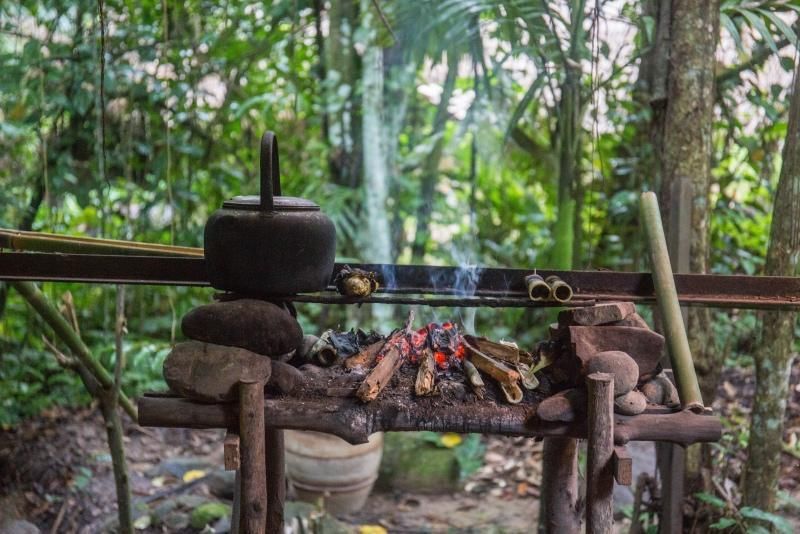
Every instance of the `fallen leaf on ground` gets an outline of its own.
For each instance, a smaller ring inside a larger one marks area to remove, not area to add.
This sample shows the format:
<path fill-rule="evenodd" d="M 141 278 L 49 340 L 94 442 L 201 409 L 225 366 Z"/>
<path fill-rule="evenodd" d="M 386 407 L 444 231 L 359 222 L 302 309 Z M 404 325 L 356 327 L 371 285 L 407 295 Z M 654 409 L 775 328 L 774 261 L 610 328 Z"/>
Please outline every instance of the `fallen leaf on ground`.
<path fill-rule="evenodd" d="M 189 470 L 184 474 L 182 478 L 184 482 L 190 482 L 197 479 L 204 477 L 206 475 L 206 471 L 194 469 L 196 470 Z"/>

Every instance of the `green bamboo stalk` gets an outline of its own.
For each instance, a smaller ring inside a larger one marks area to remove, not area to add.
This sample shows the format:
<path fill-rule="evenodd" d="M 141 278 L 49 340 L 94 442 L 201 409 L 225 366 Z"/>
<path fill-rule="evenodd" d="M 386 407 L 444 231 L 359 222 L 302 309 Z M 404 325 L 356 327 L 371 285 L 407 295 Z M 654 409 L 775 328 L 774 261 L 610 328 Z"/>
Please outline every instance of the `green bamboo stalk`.
<path fill-rule="evenodd" d="M 203 257 L 204 252 L 202 248 L 175 246 L 119 240 L 104 239 L 75 236 L 69 236 L 40 232 L 32 232 L 0 228 L 0 247 L 18 251 L 57 252 L 61 253 L 94 254 L 145 255 Z"/>
<path fill-rule="evenodd" d="M 644 192 L 641 197 L 640 211 L 649 249 L 653 279 L 657 301 L 661 314 L 669 355 L 679 394 L 683 407 L 699 413 L 704 407 L 679 303 L 656 195 L 652 192 Z"/>
<path fill-rule="evenodd" d="M 89 371 L 105 390 L 113 387 L 114 381 L 106 370 L 92 355 L 90 350 L 68 322 L 48 300 L 38 287 L 34 283 L 26 281 L 10 281 L 9 283 L 48 324 L 59 338 L 68 346 L 70 350 Z M 122 407 L 134 421 L 138 420 L 137 409 L 126 395 L 119 391 L 119 402 Z"/>

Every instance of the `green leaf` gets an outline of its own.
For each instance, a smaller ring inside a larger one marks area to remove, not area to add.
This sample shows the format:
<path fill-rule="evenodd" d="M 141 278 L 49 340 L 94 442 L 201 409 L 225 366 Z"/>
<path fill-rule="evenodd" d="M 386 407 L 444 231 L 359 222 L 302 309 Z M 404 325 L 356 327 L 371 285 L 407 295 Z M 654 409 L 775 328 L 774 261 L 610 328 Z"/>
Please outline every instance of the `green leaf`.
<path fill-rule="evenodd" d="M 546 75 L 542 72 L 536 78 L 523 96 L 512 115 L 504 137 L 504 145 L 511 135 L 511 133 L 516 126 L 523 114 L 527 109 L 534 97 L 544 84 L 546 79 Z"/>
<path fill-rule="evenodd" d="M 721 13 L 720 18 L 720 22 L 726 29 L 731 36 L 735 43 L 738 50 L 743 51 L 743 45 L 739 31 L 736 25 L 730 17 L 726 13 Z"/>
<path fill-rule="evenodd" d="M 793 29 L 776 13 L 763 9 L 758 9 L 759 12 L 776 26 L 779 31 L 789 40 L 790 44 L 795 45 L 797 42 L 797 36 Z"/>
<path fill-rule="evenodd" d="M 720 530 L 724 529 L 729 528 L 736 525 L 738 523 L 735 519 L 727 517 L 722 517 L 716 522 L 710 525 L 709 528 L 716 530 Z"/>
<path fill-rule="evenodd" d="M 792 525 L 784 518 L 775 514 L 753 507 L 744 507 L 739 510 L 742 516 L 748 519 L 754 519 L 770 523 L 776 530 L 782 534 L 792 534 L 793 530 Z"/>
<path fill-rule="evenodd" d="M 779 58 L 781 67 L 787 72 L 792 72 L 794 68 L 794 58 L 787 56 L 783 56 Z"/>
<path fill-rule="evenodd" d="M 761 37 L 776 54 L 778 53 L 778 49 L 771 33 L 764 22 L 763 19 L 747 9 L 739 9 L 738 12 L 742 14 L 748 21 L 753 28 L 759 33 Z"/>
<path fill-rule="evenodd" d="M 695 494 L 696 498 L 701 501 L 721 509 L 725 508 L 726 502 L 720 498 L 714 495 L 704 492 L 700 492 Z"/>

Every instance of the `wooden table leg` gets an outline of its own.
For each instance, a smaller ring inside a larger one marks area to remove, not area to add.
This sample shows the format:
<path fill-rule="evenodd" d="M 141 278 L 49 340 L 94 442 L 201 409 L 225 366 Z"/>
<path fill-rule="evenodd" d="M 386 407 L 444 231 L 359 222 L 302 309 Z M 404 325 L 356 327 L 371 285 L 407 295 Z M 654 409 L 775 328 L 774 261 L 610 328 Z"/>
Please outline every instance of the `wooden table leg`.
<path fill-rule="evenodd" d="M 267 498 L 267 533 L 283 533 L 284 507 L 286 492 L 285 467 L 284 436 L 282 429 L 267 428 L 265 434 L 266 456 Z"/>
<path fill-rule="evenodd" d="M 241 489 L 240 508 L 241 512 L 240 527 L 241 532 L 247 534 L 266 534 L 267 496 L 265 454 L 264 386 L 260 381 L 242 381 L 239 385 L 239 427 L 241 450 Z"/>
<path fill-rule="evenodd" d="M 614 447 L 614 417 L 613 412 L 614 390 L 614 375 L 606 373 L 594 373 L 587 376 L 588 394 L 587 496 L 587 534 L 612 533 L 614 523 L 613 514 L 613 486 L 614 482 L 612 458 Z"/>
<path fill-rule="evenodd" d="M 235 472 L 234 491 L 232 507 L 231 524 L 231 528 L 230 530 L 231 534 L 240 534 L 241 504 L 241 472 L 238 468 Z"/>
<path fill-rule="evenodd" d="M 578 440 L 571 438 L 554 438 L 544 438 L 542 464 L 543 464 L 540 518 L 540 526 L 539 531 L 548 534 L 554 534 L 566 532 L 580 532 L 582 519 L 579 507 L 578 480 Z"/>

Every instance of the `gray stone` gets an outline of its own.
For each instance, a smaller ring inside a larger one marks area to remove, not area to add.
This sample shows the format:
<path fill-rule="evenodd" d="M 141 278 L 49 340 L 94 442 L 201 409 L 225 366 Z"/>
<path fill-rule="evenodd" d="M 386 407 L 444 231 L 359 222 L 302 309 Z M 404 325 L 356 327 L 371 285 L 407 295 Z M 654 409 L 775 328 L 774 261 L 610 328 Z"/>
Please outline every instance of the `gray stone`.
<path fill-rule="evenodd" d="M 649 403 L 657 405 L 662 405 L 664 401 L 664 391 L 661 382 L 655 378 L 653 378 L 641 386 L 641 392 Z"/>
<path fill-rule="evenodd" d="M 614 396 L 620 396 L 626 394 L 636 386 L 639 376 L 639 367 L 634 359 L 624 352 L 611 350 L 597 353 L 589 359 L 585 366 L 585 375 L 599 372 L 606 373 L 610 373 L 614 375 Z"/>
<path fill-rule="evenodd" d="M 235 482 L 235 471 L 214 470 L 206 480 L 206 484 L 211 494 L 219 498 L 230 500 L 233 498 Z"/>
<path fill-rule="evenodd" d="M 153 508 L 151 516 L 153 521 L 153 524 L 157 526 L 163 524 L 167 516 L 174 511 L 177 507 L 177 503 L 171 499 L 167 499 L 157 505 Z"/>
<path fill-rule="evenodd" d="M 190 522 L 190 518 L 187 513 L 179 512 L 173 512 L 166 516 L 163 523 L 170 531 L 176 531 L 184 529 L 188 527 Z"/>
<path fill-rule="evenodd" d="M 240 347 L 259 354 L 278 358 L 301 347 L 303 336 L 302 330 L 296 319 L 285 309 L 267 301 L 251 299 L 240 299 L 229 301 L 217 302 L 201 306 L 192 310 L 183 317 L 181 327 L 185 336 L 194 340 L 221 345 Z"/>
<path fill-rule="evenodd" d="M 272 360 L 242 348 L 229 347 L 194 341 L 177 344 L 164 362 L 163 371 L 164 377 L 170 389 L 186 397 L 205 402 L 220 402 L 236 400 L 238 394 L 237 384 L 240 380 L 249 380 L 266 381 L 270 376 Z"/>
<path fill-rule="evenodd" d="M 672 408 L 680 406 L 680 402 L 677 390 L 671 380 L 662 372 L 658 375 L 647 382 L 640 389 L 650 403 L 659 405 L 663 405 Z"/>
<path fill-rule="evenodd" d="M 215 534 L 226 534 L 230 532 L 231 528 L 231 520 L 230 516 L 224 516 L 215 522 L 213 526 L 213 530 Z"/>
<path fill-rule="evenodd" d="M 302 372 L 288 363 L 273 360 L 272 364 L 271 375 L 268 382 L 268 387 L 282 394 L 290 394 L 298 390 L 306 380 Z"/>
<path fill-rule="evenodd" d="M 582 388 L 574 388 L 559 392 L 543 400 L 537 407 L 537 414 L 541 420 L 552 421 L 571 422 L 575 420 L 579 414 L 585 413 L 586 409 L 586 391 Z"/>
<path fill-rule="evenodd" d="M 25 520 L 15 520 L 11 521 L 0 523 L 0 534 L 40 534 L 40 529 L 33 524 Z"/>
<path fill-rule="evenodd" d="M 644 395 L 640 392 L 636 390 L 632 390 L 624 395 L 618 396 L 615 400 L 615 412 L 622 415 L 637 415 L 641 413 L 646 409 L 647 401 Z"/>

